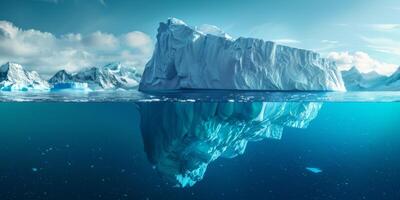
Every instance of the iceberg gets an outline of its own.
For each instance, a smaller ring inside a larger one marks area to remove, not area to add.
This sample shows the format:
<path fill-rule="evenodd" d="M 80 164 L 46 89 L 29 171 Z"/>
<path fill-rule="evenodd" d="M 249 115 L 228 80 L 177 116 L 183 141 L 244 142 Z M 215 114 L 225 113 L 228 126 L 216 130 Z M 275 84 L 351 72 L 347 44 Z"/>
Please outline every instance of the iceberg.
<path fill-rule="evenodd" d="M 179 187 L 192 186 L 203 178 L 209 164 L 220 157 L 232 158 L 244 153 L 248 142 L 259 141 L 267 138 L 281 140 L 284 127 L 306 128 L 317 115 L 323 103 L 279 102 L 250 102 L 246 103 L 232 102 L 205 103 L 159 102 L 147 102 L 138 104 L 141 118 L 141 131 L 144 143 L 145 151 L 149 160 L 166 180 Z"/>
<path fill-rule="evenodd" d="M 44 91 L 49 90 L 49 85 L 46 81 L 41 78 L 37 72 L 33 71 L 28 71 L 23 68 L 20 64 L 8 62 L 0 67 L 0 90 L 3 91 Z"/>
<path fill-rule="evenodd" d="M 307 170 L 313 173 L 317 174 L 322 172 L 323 171 L 319 168 L 313 167 L 306 167 L 306 171 Z"/>
<path fill-rule="evenodd" d="M 75 74 L 71 74 L 63 70 L 56 73 L 49 81 L 53 88 L 60 88 L 71 86 L 69 89 L 77 89 L 88 88 L 92 90 L 98 90 L 121 89 L 134 89 L 138 86 L 141 76 L 139 72 L 133 67 L 125 66 L 120 63 L 111 63 L 102 67 L 94 67 L 87 69 L 81 71 Z"/>
<path fill-rule="evenodd" d="M 307 90 L 330 91 L 346 91 L 341 75 L 334 62 L 321 58 L 319 54 L 311 51 L 283 46 L 270 41 L 242 37 L 234 39 L 216 27 L 210 25 L 192 28 L 179 19 L 171 18 L 164 23 L 160 23 L 158 30 L 156 46 L 151 59 L 146 65 L 138 90 L 145 91 L 191 89 L 216 89 L 239 90 Z"/>
<path fill-rule="evenodd" d="M 87 83 L 73 82 L 59 82 L 61 83 L 57 83 L 52 86 L 51 91 L 69 90 L 87 91 L 92 91 L 89 88 Z"/>
<path fill-rule="evenodd" d="M 350 70 L 342 71 L 342 76 L 347 90 L 352 91 L 396 91 L 400 90 L 400 66 L 392 75 L 388 76 L 381 75 L 375 72 L 364 73 L 360 72 L 354 65 Z"/>

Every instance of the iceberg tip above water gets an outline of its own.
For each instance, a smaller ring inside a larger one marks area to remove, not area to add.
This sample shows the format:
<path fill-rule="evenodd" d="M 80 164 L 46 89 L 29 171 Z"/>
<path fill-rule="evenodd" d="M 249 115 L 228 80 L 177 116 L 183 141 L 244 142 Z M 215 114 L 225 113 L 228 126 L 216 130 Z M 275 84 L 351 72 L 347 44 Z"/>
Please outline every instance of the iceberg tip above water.
<path fill-rule="evenodd" d="M 158 30 L 156 46 L 151 59 L 147 64 L 139 86 L 140 91 L 174 90 L 181 89 L 216 89 L 239 90 L 304 90 L 327 91 L 346 91 L 340 72 L 334 63 L 326 59 L 321 58 L 319 54 L 311 51 L 280 45 L 273 42 L 250 38 L 243 38 L 233 39 L 215 26 L 208 25 L 204 27 L 196 28 L 191 27 L 182 21 L 171 17 L 165 22 L 160 23 Z"/>

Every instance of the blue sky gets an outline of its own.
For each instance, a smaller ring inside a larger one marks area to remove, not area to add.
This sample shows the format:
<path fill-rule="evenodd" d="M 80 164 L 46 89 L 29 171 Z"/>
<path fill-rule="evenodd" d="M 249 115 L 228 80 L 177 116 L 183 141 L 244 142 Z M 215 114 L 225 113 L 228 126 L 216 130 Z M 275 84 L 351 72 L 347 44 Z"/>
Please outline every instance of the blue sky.
<path fill-rule="evenodd" d="M 400 65 L 400 1 L 396 0 L 367 1 L 355 0 L 323 0 L 286 1 L 256 0 L 222 0 L 216 1 L 204 0 L 200 1 L 156 0 L 131 1 L 109 0 L 0 0 L 0 62 L 13 61 L 21 63 L 31 69 L 50 74 L 62 68 L 72 71 L 92 65 L 100 65 L 108 62 L 119 61 L 142 68 L 151 54 L 159 21 L 164 21 L 169 17 L 176 17 L 193 26 L 208 24 L 216 25 L 233 37 L 253 37 L 272 40 L 285 45 L 314 50 L 336 61 L 343 70 L 355 65 L 362 71 L 367 72 L 373 70 L 383 74 L 389 74 Z"/>

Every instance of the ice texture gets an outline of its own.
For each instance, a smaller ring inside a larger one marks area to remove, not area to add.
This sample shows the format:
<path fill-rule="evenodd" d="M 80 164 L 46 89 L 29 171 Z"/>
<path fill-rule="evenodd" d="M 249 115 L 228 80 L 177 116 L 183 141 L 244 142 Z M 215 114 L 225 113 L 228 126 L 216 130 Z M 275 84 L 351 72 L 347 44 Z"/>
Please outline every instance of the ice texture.
<path fill-rule="evenodd" d="M 151 59 L 146 65 L 139 88 L 143 91 L 189 89 L 221 89 L 244 90 L 311 90 L 334 91 L 345 91 L 345 87 L 339 71 L 334 63 L 323 58 L 317 53 L 311 51 L 280 45 L 270 41 L 241 37 L 235 40 L 216 27 L 209 25 L 197 28 L 192 28 L 179 19 L 171 18 L 164 23 L 160 23 L 158 30 L 156 46 Z"/>
<path fill-rule="evenodd" d="M 145 103 L 138 103 L 141 119 L 141 129 L 145 150 L 149 160 L 166 180 L 179 187 L 191 186 L 202 179 L 209 163 L 220 157 L 231 158 L 244 153 L 248 141 L 258 141 L 266 138 L 281 139 L 284 127 L 306 128 L 317 115 L 323 103 L 277 102 L 250 102 L 246 103 L 230 102 L 206 103 L 150 102 Z"/>

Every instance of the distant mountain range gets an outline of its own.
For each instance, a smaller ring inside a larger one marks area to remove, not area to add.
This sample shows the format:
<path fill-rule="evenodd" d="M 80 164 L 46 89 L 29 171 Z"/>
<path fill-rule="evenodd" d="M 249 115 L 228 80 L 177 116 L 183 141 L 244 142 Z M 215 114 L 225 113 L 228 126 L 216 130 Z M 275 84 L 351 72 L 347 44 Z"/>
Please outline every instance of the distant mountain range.
<path fill-rule="evenodd" d="M 122 65 L 121 63 L 111 63 L 101 67 L 94 67 L 82 70 L 76 73 L 70 73 L 64 70 L 60 70 L 48 80 L 44 80 L 37 72 L 25 70 L 20 64 L 9 62 L 0 67 L 0 91 L 35 91 L 58 90 L 68 89 L 85 90 L 99 90 L 128 89 L 136 89 L 140 83 L 141 77 L 141 73 L 134 67 Z M 347 71 L 342 71 L 342 77 L 347 91 L 400 91 L 400 67 L 390 76 L 381 75 L 375 72 L 363 73 L 354 67 Z"/>
<path fill-rule="evenodd" d="M 120 63 L 111 63 L 101 67 L 94 67 L 80 71 L 76 73 L 69 73 L 64 70 L 59 71 L 47 81 L 41 78 L 37 72 L 33 71 L 31 72 L 26 70 L 19 64 L 8 62 L 0 67 L 0 90 L 5 91 L 21 91 L 50 90 L 73 89 L 98 90 L 123 89 L 136 89 L 140 81 L 141 75 L 135 67 L 125 66 Z"/>
<path fill-rule="evenodd" d="M 375 72 L 361 73 L 356 67 L 352 67 L 349 71 L 342 71 L 342 77 L 344 81 L 346 89 L 349 91 L 391 91 L 400 90 L 400 66 L 397 71 L 390 76 L 381 75 Z"/>

